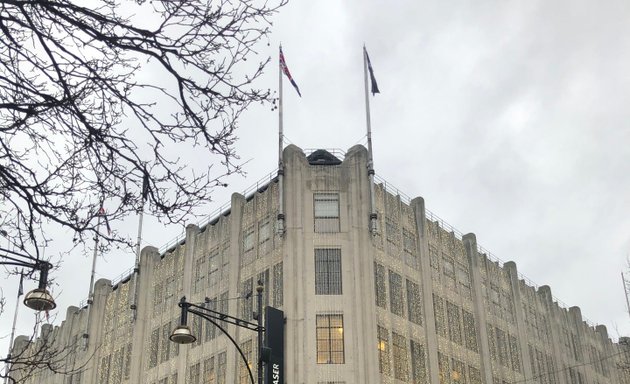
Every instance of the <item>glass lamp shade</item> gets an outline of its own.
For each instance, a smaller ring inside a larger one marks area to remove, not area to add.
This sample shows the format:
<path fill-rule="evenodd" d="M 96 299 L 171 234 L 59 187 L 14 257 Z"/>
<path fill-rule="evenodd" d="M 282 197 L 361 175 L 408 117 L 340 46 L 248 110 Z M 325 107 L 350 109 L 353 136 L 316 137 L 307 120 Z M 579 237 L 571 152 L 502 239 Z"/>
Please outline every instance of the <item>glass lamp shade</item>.
<path fill-rule="evenodd" d="M 38 288 L 29 292 L 25 297 L 24 302 L 25 306 L 37 311 L 48 311 L 52 310 L 56 308 L 56 304 L 53 298 L 49 292 L 45 289 Z"/>
<path fill-rule="evenodd" d="M 185 325 L 178 325 L 168 339 L 172 340 L 170 341 L 180 344 L 188 344 L 192 343 L 196 341 L 196 336 L 192 335 L 191 331 L 189 327 Z"/>

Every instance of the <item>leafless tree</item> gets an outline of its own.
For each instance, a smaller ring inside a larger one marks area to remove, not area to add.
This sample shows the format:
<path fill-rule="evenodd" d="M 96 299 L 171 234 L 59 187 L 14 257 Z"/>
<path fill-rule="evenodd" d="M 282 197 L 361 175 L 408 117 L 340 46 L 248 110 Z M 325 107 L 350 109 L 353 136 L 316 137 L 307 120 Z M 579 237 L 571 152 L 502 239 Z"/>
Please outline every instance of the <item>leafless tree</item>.
<path fill-rule="evenodd" d="M 65 0 L 0 0 L 0 225 L 19 246 L 34 249 L 47 240 L 43 227 L 52 223 L 73 230 L 77 242 L 95 233 L 111 241 L 125 241 L 124 237 L 98 227 L 96 218 L 105 199 L 109 221 L 122 218 L 139 209 L 144 191 L 147 198 L 147 209 L 167 223 L 182 222 L 195 206 L 209 201 L 213 188 L 224 185 L 224 176 L 241 171 L 233 145 L 240 115 L 252 104 L 273 101 L 271 91 L 258 89 L 254 82 L 262 73 L 270 58 L 258 59 L 257 47 L 266 41 L 273 16 L 287 0 L 134 0 L 96 0 L 88 2 Z M 201 168 L 182 155 L 192 151 L 204 156 Z M 142 188 L 146 176 L 148 189 Z"/>
<path fill-rule="evenodd" d="M 82 350 L 80 338 L 65 340 L 54 327 L 41 319 L 36 320 L 32 337 L 22 336 L 18 337 L 10 354 L 5 358 L 0 359 L 2 366 L 0 377 L 5 383 L 43 382 L 51 375 L 62 375 L 72 379 L 81 375 L 93 356 L 83 356 L 77 351 Z M 41 328 L 41 334 L 37 334 Z"/>

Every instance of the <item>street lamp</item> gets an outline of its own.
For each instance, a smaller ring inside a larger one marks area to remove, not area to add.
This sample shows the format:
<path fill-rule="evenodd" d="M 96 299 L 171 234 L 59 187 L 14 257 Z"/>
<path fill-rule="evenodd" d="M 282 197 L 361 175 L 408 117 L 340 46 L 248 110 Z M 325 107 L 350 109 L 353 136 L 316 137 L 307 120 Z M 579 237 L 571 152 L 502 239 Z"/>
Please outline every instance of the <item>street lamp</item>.
<path fill-rule="evenodd" d="M 263 347 L 262 339 L 265 329 L 262 325 L 262 296 L 263 288 L 260 284 L 256 289 L 257 293 L 257 303 L 258 309 L 255 315 L 257 323 L 248 322 L 248 321 L 200 306 L 186 301 L 186 296 L 182 297 L 178 305 L 181 309 L 180 323 L 175 329 L 168 339 L 179 344 L 189 344 L 195 342 L 196 338 L 192 333 L 190 328 L 187 324 L 187 319 L 188 313 L 196 315 L 210 322 L 226 335 L 238 351 L 248 370 L 250 378 L 252 384 L 256 384 L 254 380 L 253 374 L 247 358 L 236 341 L 217 321 L 223 322 L 231 324 L 254 331 L 258 332 L 258 384 L 263 384 L 263 357 L 269 355 L 269 351 Z"/>
<path fill-rule="evenodd" d="M 25 306 L 37 311 L 48 311 L 56 308 L 56 304 L 52 296 L 46 288 L 47 284 L 48 272 L 53 266 L 49 262 L 40 260 L 31 256 L 15 252 L 8 249 L 0 248 L 0 265 L 10 265 L 28 268 L 40 271 L 40 275 L 38 287 L 26 294 L 24 301 Z"/>

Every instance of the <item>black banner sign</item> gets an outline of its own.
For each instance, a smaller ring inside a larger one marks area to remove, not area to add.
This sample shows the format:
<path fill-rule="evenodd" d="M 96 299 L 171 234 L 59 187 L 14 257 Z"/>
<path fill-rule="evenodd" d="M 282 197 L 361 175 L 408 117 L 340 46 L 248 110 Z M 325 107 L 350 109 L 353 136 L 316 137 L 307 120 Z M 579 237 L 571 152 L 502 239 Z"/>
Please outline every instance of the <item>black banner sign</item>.
<path fill-rule="evenodd" d="M 265 321 L 264 325 L 266 329 L 264 345 L 270 349 L 270 356 L 267 365 L 265 380 L 265 384 L 285 384 L 284 369 L 284 312 L 273 307 L 267 306 L 265 310 Z"/>

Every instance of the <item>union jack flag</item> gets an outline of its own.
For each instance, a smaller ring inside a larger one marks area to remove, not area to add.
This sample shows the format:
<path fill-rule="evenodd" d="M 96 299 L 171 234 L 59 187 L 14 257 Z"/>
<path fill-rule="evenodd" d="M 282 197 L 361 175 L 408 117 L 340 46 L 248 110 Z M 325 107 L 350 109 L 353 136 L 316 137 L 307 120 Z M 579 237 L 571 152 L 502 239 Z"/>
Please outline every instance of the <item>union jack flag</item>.
<path fill-rule="evenodd" d="M 287 77 L 297 92 L 300 97 L 301 97 L 301 93 L 298 86 L 292 77 L 286 63 L 281 46 L 280 45 L 279 58 L 280 67 L 282 71 Z"/>

